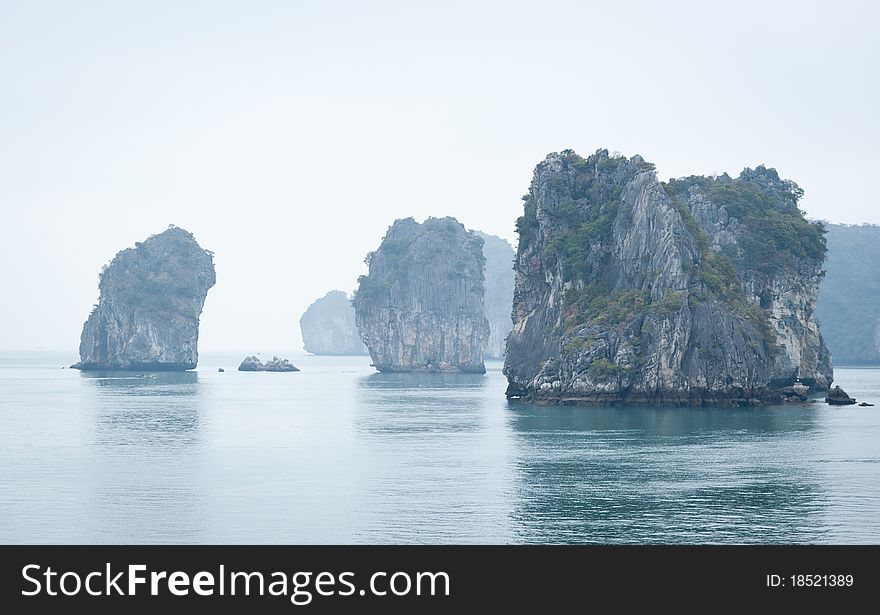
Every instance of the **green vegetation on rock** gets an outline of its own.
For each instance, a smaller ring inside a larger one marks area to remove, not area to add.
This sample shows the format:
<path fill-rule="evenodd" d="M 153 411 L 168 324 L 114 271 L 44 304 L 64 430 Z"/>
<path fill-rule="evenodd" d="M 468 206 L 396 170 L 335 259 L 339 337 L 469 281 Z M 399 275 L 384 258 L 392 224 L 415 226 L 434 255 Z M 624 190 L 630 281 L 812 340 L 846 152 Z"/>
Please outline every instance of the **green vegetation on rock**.
<path fill-rule="evenodd" d="M 573 327 L 589 322 L 613 326 L 628 322 L 641 313 L 651 300 L 648 292 L 643 290 L 609 291 L 599 284 L 590 285 L 579 291 L 572 288 L 567 290 L 563 297 L 565 330 L 569 330 Z"/>
<path fill-rule="evenodd" d="M 662 319 L 666 319 L 671 318 L 680 312 L 687 293 L 676 291 L 670 291 L 663 296 L 659 301 L 652 303 L 648 306 L 648 313 L 655 317 Z"/>
<path fill-rule="evenodd" d="M 563 152 L 573 171 L 566 182 L 558 178 L 551 180 L 563 196 L 553 209 L 546 212 L 556 230 L 554 236 L 544 248 L 544 256 L 558 258 L 568 276 L 577 278 L 590 262 L 591 254 L 595 247 L 610 239 L 613 227 L 621 212 L 628 213 L 620 198 L 624 183 L 638 172 L 654 168 L 648 163 L 632 164 L 630 160 L 620 155 L 609 156 L 606 150 L 588 160 L 568 150 Z M 531 235 L 538 225 L 535 195 L 526 195 L 524 214 L 516 222 L 521 244 L 528 245 Z"/>
<path fill-rule="evenodd" d="M 684 202 L 692 188 L 706 196 L 715 206 L 725 208 L 728 215 L 737 219 L 746 229 L 737 239 L 742 255 L 742 266 L 754 269 L 770 276 L 789 266 L 796 266 L 800 260 L 823 261 L 826 251 L 823 225 L 807 221 L 797 204 L 804 192 L 794 182 L 781 180 L 775 170 L 760 166 L 754 170 L 747 170 L 737 179 L 696 176 L 671 180 L 665 185 L 667 192 Z"/>
<path fill-rule="evenodd" d="M 594 380 L 601 381 L 605 381 L 613 379 L 623 371 L 621 367 L 606 359 L 602 358 L 592 361 L 587 370 L 588 375 Z"/>

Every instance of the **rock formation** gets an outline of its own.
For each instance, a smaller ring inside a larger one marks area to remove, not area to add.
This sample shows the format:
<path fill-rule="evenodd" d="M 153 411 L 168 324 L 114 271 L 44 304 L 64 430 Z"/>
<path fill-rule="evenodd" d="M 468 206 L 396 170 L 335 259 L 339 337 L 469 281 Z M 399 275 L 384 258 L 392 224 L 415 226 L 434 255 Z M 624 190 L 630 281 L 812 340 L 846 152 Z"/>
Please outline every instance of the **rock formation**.
<path fill-rule="evenodd" d="M 836 386 L 829 391 L 824 401 L 830 405 L 855 405 L 857 400 L 851 397 L 839 386 Z"/>
<path fill-rule="evenodd" d="M 367 256 L 368 275 L 359 277 L 359 286 L 353 301 L 360 335 L 368 349 L 374 366 L 381 371 L 393 372 L 404 371 L 484 372 L 483 353 L 490 328 L 484 314 L 484 285 L 482 240 L 454 219 L 448 218 L 430 218 L 421 225 L 411 218 L 397 220 L 389 229 L 379 248 Z"/>
<path fill-rule="evenodd" d="M 490 328 L 485 354 L 489 357 L 500 359 L 504 357 L 506 338 L 512 327 L 511 314 L 514 286 L 513 260 L 515 256 L 514 250 L 506 240 L 492 235 L 477 232 L 475 233 L 484 240 L 483 253 L 486 260 L 485 273 L 485 309 Z"/>
<path fill-rule="evenodd" d="M 354 309 L 345 293 L 335 289 L 311 304 L 299 321 L 305 350 L 316 355 L 367 355 L 366 349 L 360 337 L 356 326 Z"/>
<path fill-rule="evenodd" d="M 828 252 L 825 275 L 820 288 L 817 310 L 823 336 L 836 364 L 880 362 L 880 255 L 880 225 L 846 225 L 825 223 Z"/>
<path fill-rule="evenodd" d="M 255 372 L 259 371 L 274 372 L 298 372 L 300 370 L 292 364 L 289 360 L 275 356 L 268 362 L 264 363 L 256 356 L 248 356 L 240 363 L 238 371 Z"/>
<path fill-rule="evenodd" d="M 802 192 L 793 182 L 781 180 L 772 168 L 745 169 L 739 177 L 692 177 L 660 183 L 652 166 L 637 155 L 629 159 L 600 150 L 585 160 L 570 150 L 549 155 L 536 169 L 517 229 L 520 237 L 515 266 L 514 326 L 508 342 L 505 366 L 509 397 L 551 402 L 742 405 L 782 401 L 781 388 L 794 386 L 798 378 L 813 390 L 826 390 L 832 379 L 830 359 L 813 314 L 826 249 L 821 226 L 808 223 L 796 205 Z"/>
<path fill-rule="evenodd" d="M 99 284 L 100 298 L 85 324 L 81 335 L 80 362 L 71 367 L 86 370 L 189 370 L 197 367 L 199 320 L 208 290 L 215 284 L 215 273 L 212 253 L 201 248 L 191 233 L 171 225 L 167 230 L 118 253 L 102 271 Z"/>

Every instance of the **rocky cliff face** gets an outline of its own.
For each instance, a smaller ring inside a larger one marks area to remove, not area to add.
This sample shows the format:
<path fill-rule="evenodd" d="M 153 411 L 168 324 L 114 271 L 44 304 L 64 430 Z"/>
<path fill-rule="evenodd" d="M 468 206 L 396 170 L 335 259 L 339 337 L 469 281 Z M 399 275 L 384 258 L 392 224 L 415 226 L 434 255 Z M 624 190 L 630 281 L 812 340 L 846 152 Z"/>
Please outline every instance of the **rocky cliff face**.
<path fill-rule="evenodd" d="M 652 166 L 637 155 L 629 159 L 600 150 L 585 160 L 570 150 L 551 155 L 536 168 L 522 217 L 516 222 L 520 237 L 515 266 L 514 326 L 508 341 L 505 371 L 509 381 L 508 396 L 539 401 L 692 405 L 709 404 L 749 404 L 782 400 L 797 378 L 815 389 L 827 389 L 832 379 L 830 356 L 820 336 L 814 311 L 825 248 L 821 227 L 806 222 L 796 203 L 802 192 L 794 183 L 780 179 L 774 169 L 746 169 L 737 179 L 693 177 L 660 184 Z"/>
<path fill-rule="evenodd" d="M 367 353 L 356 326 L 354 309 L 349 299 L 343 291 L 334 290 L 312 303 L 300 319 L 300 326 L 306 352 L 318 355 L 363 355 Z"/>
<path fill-rule="evenodd" d="M 880 225 L 843 225 L 826 223 L 828 252 L 825 277 L 820 288 L 817 311 L 822 327 L 823 336 L 837 364 L 880 362 L 880 255 Z"/>
<path fill-rule="evenodd" d="M 490 328 L 484 314 L 484 286 L 482 240 L 452 218 L 429 218 L 422 225 L 408 218 L 396 221 L 389 229 L 379 248 L 367 256 L 369 274 L 359 279 L 359 286 L 353 301 L 358 329 L 376 368 L 388 372 L 407 371 L 484 372 L 483 353 Z"/>
<path fill-rule="evenodd" d="M 485 309 L 490 328 L 485 354 L 489 357 L 499 359 L 504 357 L 507 336 L 512 328 L 511 312 L 514 288 L 513 262 L 515 255 L 514 250 L 507 241 L 499 237 L 477 232 L 475 233 L 484 240 L 483 253 L 486 260 L 485 273 Z"/>
<path fill-rule="evenodd" d="M 99 284 L 100 298 L 85 324 L 81 335 L 80 362 L 72 367 L 85 370 L 104 369 L 133 370 L 186 370 L 195 368 L 198 361 L 198 337 L 199 319 L 208 290 L 215 284 L 213 254 L 200 248 L 191 233 L 172 226 L 167 230 L 119 253 L 102 271 Z"/>

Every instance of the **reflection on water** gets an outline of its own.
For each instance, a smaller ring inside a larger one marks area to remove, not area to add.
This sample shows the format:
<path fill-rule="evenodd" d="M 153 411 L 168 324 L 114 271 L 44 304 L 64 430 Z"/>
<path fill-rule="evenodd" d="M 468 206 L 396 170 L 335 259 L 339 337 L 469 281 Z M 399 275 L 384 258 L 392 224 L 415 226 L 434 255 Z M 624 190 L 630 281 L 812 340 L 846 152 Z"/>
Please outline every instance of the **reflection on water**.
<path fill-rule="evenodd" d="M 487 374 L 376 374 L 364 357 L 297 357 L 298 374 L 217 372 L 241 357 L 204 358 L 201 372 L 81 372 L 60 369 L 70 358 L 32 356 L 21 360 L 0 358 L 0 542 L 103 543 L 361 543 L 798 542 L 876 543 L 880 535 L 880 407 L 715 409 L 588 408 L 510 404 L 504 399 L 505 382 L 499 362 L 487 363 Z M 880 369 L 836 370 L 841 386 L 860 399 L 880 404 Z"/>
<path fill-rule="evenodd" d="M 489 395 L 491 376 L 480 374 L 376 374 L 359 378 L 355 411 L 358 455 L 361 465 L 358 499 L 360 522 L 354 535 L 356 542 L 422 543 L 427 542 L 465 543 L 508 542 L 513 540 L 508 516 L 510 483 L 507 436 L 500 398 Z"/>
<path fill-rule="evenodd" d="M 386 389 L 403 391 L 420 389 L 425 390 L 470 390 L 482 388 L 486 385 L 486 374 L 462 373 L 432 373 L 428 374 L 412 373 L 385 373 L 377 372 L 361 378 L 358 383 L 359 387 L 366 389 Z"/>
<path fill-rule="evenodd" d="M 815 542 L 823 538 L 818 516 L 826 501 L 823 487 L 805 463 L 816 448 L 816 414 L 799 409 L 728 409 L 568 408 L 510 404 L 510 423 L 516 435 L 517 490 L 512 514 L 519 542 Z"/>
<path fill-rule="evenodd" d="M 594 432 L 617 432 L 650 439 L 679 438 L 703 441 L 725 439 L 731 434 L 750 434 L 756 437 L 773 437 L 781 432 L 799 431 L 810 432 L 817 428 L 817 415 L 799 407 L 745 409 L 735 408 L 710 409 L 704 408 L 600 407 L 534 405 L 512 402 L 508 406 L 512 428 L 519 432 L 571 431 Z"/>
<path fill-rule="evenodd" d="M 95 429 L 91 473 L 90 522 L 97 531 L 122 532 L 124 536 L 174 536 L 168 540 L 188 542 L 195 540 L 204 513 L 201 494 L 199 458 L 200 394 L 198 373 L 192 372 L 151 372 L 87 371 L 79 373 L 93 393 Z"/>
<path fill-rule="evenodd" d="M 95 370 L 97 371 L 80 371 L 79 376 L 87 380 L 92 381 L 98 386 L 122 390 L 127 390 L 132 394 L 167 395 L 193 394 L 197 393 L 198 375 L 196 371 L 170 372 L 172 371 L 151 372 L 114 371 Z"/>
<path fill-rule="evenodd" d="M 199 421 L 198 402 L 198 374 L 194 372 L 158 372 L 148 373 L 109 371 L 81 371 L 81 377 L 95 387 L 97 405 L 98 437 L 116 442 L 119 437 L 145 438 L 159 442 L 168 440 L 169 435 L 186 434 L 197 430 Z"/>
<path fill-rule="evenodd" d="M 480 410 L 480 404 L 484 397 L 486 378 L 481 374 L 436 374 L 377 373 L 358 379 L 358 405 L 357 426 L 365 433 L 385 433 L 424 432 L 455 433 L 480 429 L 485 423 L 485 416 Z"/>

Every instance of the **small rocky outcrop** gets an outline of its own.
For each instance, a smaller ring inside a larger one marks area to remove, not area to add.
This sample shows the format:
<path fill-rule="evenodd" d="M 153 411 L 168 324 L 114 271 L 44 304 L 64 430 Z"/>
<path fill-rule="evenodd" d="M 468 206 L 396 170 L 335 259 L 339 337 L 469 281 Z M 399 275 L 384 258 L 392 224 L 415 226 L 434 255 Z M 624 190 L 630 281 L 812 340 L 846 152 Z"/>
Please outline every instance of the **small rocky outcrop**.
<path fill-rule="evenodd" d="M 305 351 L 317 355 L 366 355 L 367 351 L 359 335 L 355 320 L 355 312 L 350 300 L 343 291 L 333 290 L 311 304 L 299 320 Z"/>
<path fill-rule="evenodd" d="M 272 372 L 298 372 L 300 370 L 292 364 L 289 360 L 275 356 L 268 362 L 264 363 L 256 356 L 248 356 L 240 363 L 238 371 L 255 372 L 259 371 Z"/>
<path fill-rule="evenodd" d="M 823 342 L 814 313 L 826 248 L 821 225 L 806 222 L 797 204 L 802 192 L 794 182 L 780 179 L 775 170 L 761 166 L 743 171 L 739 177 L 690 177 L 661 184 L 652 165 L 639 156 L 612 156 L 604 149 L 585 159 L 570 150 L 549 155 L 535 170 L 522 217 L 517 222 L 519 241 L 515 265 L 514 326 L 508 340 L 505 368 L 509 398 L 561 403 L 697 405 L 752 405 L 801 398 L 794 386 L 799 381 L 811 390 L 827 390 L 833 378 L 830 355 Z"/>
<path fill-rule="evenodd" d="M 484 304 L 490 330 L 485 353 L 487 357 L 503 359 L 506 345 L 506 339 L 513 325 L 511 315 L 514 287 L 514 278 L 513 263 L 515 252 L 509 243 L 502 238 L 476 231 L 476 234 L 484 240 L 483 253 L 486 261 L 485 270 L 485 291 Z"/>
<path fill-rule="evenodd" d="M 481 239 L 454 218 L 429 218 L 421 225 L 411 218 L 398 220 L 391 226 L 378 249 L 367 256 L 368 274 L 359 278 L 359 285 L 353 301 L 358 329 L 376 368 L 384 372 L 485 372 L 483 355 L 489 331 L 484 309 L 484 260 Z"/>
<path fill-rule="evenodd" d="M 857 400 L 851 397 L 839 386 L 836 386 L 829 391 L 825 399 L 825 402 L 831 405 L 855 405 Z"/>
<path fill-rule="evenodd" d="M 783 402 L 806 402 L 808 399 L 808 395 L 810 391 L 810 388 L 798 381 L 793 385 L 780 388 L 779 391 Z"/>
<path fill-rule="evenodd" d="M 80 361 L 71 367 L 84 370 L 189 370 L 197 367 L 199 320 L 208 291 L 216 282 L 212 253 L 200 247 L 191 233 L 183 229 L 172 226 L 165 231 L 119 253 L 101 272 L 99 285 L 100 298 L 83 327 L 80 346 Z"/>

